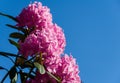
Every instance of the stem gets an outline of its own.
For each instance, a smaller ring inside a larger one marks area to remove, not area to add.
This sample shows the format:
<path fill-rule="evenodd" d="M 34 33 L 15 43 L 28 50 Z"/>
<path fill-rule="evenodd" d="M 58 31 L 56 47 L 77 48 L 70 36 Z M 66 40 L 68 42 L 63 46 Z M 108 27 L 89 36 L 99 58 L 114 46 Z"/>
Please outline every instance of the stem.
<path fill-rule="evenodd" d="M 59 82 L 57 83 L 61 83 L 61 81 L 56 77 L 52 74 L 50 72 L 46 71 L 48 75 L 49 75 L 57 81 Z"/>
<path fill-rule="evenodd" d="M 35 58 L 37 56 L 35 56 L 30 59 L 26 61 L 25 62 L 25 63 L 29 62 Z"/>
<path fill-rule="evenodd" d="M 9 59 L 15 64 L 14 60 L 12 59 L 8 56 Z"/>
<path fill-rule="evenodd" d="M 23 83 L 25 83 L 25 82 L 33 70 L 33 68 L 31 68 L 28 74 L 27 73 L 27 77 L 23 80 Z"/>

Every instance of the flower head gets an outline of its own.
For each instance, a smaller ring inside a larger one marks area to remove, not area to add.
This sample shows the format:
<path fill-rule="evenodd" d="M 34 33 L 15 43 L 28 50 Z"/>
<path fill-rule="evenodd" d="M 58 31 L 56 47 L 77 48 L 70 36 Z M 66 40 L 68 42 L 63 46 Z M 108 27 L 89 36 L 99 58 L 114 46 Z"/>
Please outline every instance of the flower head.
<path fill-rule="evenodd" d="M 75 59 L 71 56 L 73 55 L 69 56 L 66 54 L 65 55 L 65 56 L 57 58 L 53 57 L 47 58 L 46 62 L 44 63 L 46 70 L 47 71 L 51 73 L 52 74 L 62 82 L 60 83 L 81 83 L 81 80 L 79 75 L 79 71 L 78 64 L 77 66 Z M 30 81 L 32 81 L 29 83 L 37 83 L 35 82 L 39 83 L 37 82 L 41 83 L 46 83 L 51 80 L 51 83 L 58 83 L 57 81 L 48 74 L 47 73 L 43 75 L 39 74 L 36 75 L 35 79 L 31 79 Z M 41 81 L 42 79 L 42 82 Z"/>
<path fill-rule="evenodd" d="M 20 44 L 20 48 L 19 53 L 27 57 L 28 56 L 30 55 L 31 56 L 37 53 L 46 53 L 48 55 L 56 56 L 56 55 L 58 56 L 63 53 L 65 45 L 66 45 L 65 37 L 63 32 L 61 28 L 55 24 L 56 25 L 46 25 L 48 26 L 40 29 L 42 30 L 37 29 L 35 30 L 29 35 L 27 37 L 24 41 L 25 42 L 20 41 L 19 44 Z"/>
<path fill-rule="evenodd" d="M 60 56 L 48 56 L 50 57 L 45 57 L 44 64 L 45 67 L 47 71 L 53 74 L 55 74 L 59 71 L 59 67 L 61 64 L 61 60 Z"/>
<path fill-rule="evenodd" d="M 41 6 L 43 5 L 39 2 L 34 2 L 33 4 L 29 4 L 29 6 L 23 9 L 21 13 L 20 12 L 19 16 L 16 17 L 18 21 L 17 27 L 18 26 L 22 27 L 27 26 L 29 28 L 35 27 L 38 28 L 39 27 L 40 28 L 46 26 L 46 24 L 52 24 L 52 15 L 50 13 L 50 9 L 45 6 Z"/>
<path fill-rule="evenodd" d="M 79 75 L 79 71 L 78 64 L 77 66 L 75 59 L 71 56 L 73 55 L 69 56 L 66 54 L 62 57 L 62 63 L 60 64 L 62 64 L 60 68 L 59 69 L 58 73 L 57 71 L 58 76 L 62 79 L 62 83 L 81 83 L 81 81 Z"/>
<path fill-rule="evenodd" d="M 26 58 L 29 56 L 34 56 L 39 53 L 44 54 L 42 57 L 42 63 L 44 66 L 46 71 L 47 71 L 56 76 L 60 79 L 62 83 L 80 83 L 81 81 L 79 75 L 79 70 L 75 60 L 72 56 L 73 55 L 69 56 L 66 53 L 65 55 L 61 57 L 61 55 L 64 51 L 64 49 L 66 45 L 65 35 L 64 34 L 62 28 L 61 28 L 56 24 L 52 23 L 52 16 L 50 13 L 50 9 L 45 6 L 41 6 L 43 5 L 39 2 L 34 2 L 34 3 L 23 9 L 19 16 L 16 17 L 18 21 L 18 24 L 15 26 L 23 27 L 27 27 L 26 31 L 27 30 L 33 30 L 28 33 L 26 38 L 23 41 L 21 40 L 18 42 L 20 46 L 19 53 L 25 57 Z M 37 73 L 34 79 L 31 79 L 25 83 L 49 83 L 47 82 L 53 83 L 57 83 L 57 81 L 46 73 L 42 75 L 41 74 L 37 72 Z M 40 56 L 36 57 L 39 58 L 39 57 Z M 34 27 L 35 29 L 32 28 Z"/>

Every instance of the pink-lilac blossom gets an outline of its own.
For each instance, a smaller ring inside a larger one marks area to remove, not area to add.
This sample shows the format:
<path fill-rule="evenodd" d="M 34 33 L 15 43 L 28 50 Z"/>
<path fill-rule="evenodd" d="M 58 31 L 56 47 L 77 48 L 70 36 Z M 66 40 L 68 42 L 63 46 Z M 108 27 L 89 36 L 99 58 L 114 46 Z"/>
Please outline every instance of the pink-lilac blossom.
<path fill-rule="evenodd" d="M 60 78 L 62 79 L 62 83 L 81 83 L 81 80 L 79 74 L 79 69 L 77 63 L 76 65 L 76 60 L 71 56 L 73 55 L 68 56 L 66 53 L 62 58 L 62 64 L 60 68 L 59 67 L 59 72 L 56 73 L 59 74 Z"/>
<path fill-rule="evenodd" d="M 59 70 L 60 65 L 61 67 L 61 57 L 59 56 L 48 56 L 50 57 L 46 56 L 48 57 L 45 56 L 44 63 L 44 65 L 47 71 L 53 74 L 56 74 Z"/>
<path fill-rule="evenodd" d="M 40 53 L 46 53 L 47 55 L 51 55 L 53 56 L 58 55 L 58 56 L 63 53 L 66 43 L 65 38 L 63 31 L 60 27 L 55 24 L 54 25 L 50 25 L 46 27 L 42 28 L 41 29 L 41 30 L 38 29 L 34 30 L 31 34 L 26 37 L 28 38 L 25 38 L 24 42 L 20 41 L 19 44 L 20 44 L 20 48 L 19 53 L 25 56 L 25 57 L 35 55 L 33 54 Z"/>
<path fill-rule="evenodd" d="M 51 57 L 47 58 L 47 64 L 45 64 L 45 66 L 47 70 L 48 71 L 61 79 L 61 83 L 81 83 L 81 78 L 80 80 L 79 71 L 80 73 L 78 65 L 76 63 L 75 57 L 74 59 L 71 54 L 70 56 L 66 54 L 64 56 L 55 58 L 56 57 Z"/>
<path fill-rule="evenodd" d="M 42 3 L 38 2 L 34 2 L 33 4 L 29 4 L 27 8 L 26 6 L 22 11 L 16 18 L 18 21 L 17 27 L 18 26 L 22 27 L 27 26 L 29 28 L 35 27 L 38 28 L 44 27 L 48 24 L 52 24 L 52 16 L 50 12 L 50 9 L 46 6 L 42 6 Z"/>
<path fill-rule="evenodd" d="M 64 50 L 66 43 L 65 37 L 63 32 L 62 28 L 61 28 L 56 24 L 52 23 L 52 16 L 50 13 L 50 9 L 45 6 L 41 6 L 43 5 L 39 2 L 33 2 L 35 3 L 31 4 L 27 7 L 23 9 L 19 16 L 16 17 L 18 21 L 17 25 L 16 26 L 22 27 L 26 27 L 31 29 L 34 27 L 35 29 L 26 37 L 24 41 L 19 40 L 19 42 L 18 42 L 20 46 L 19 53 L 23 55 L 26 59 L 29 56 L 33 56 L 36 54 L 40 53 L 45 54 L 42 56 L 43 60 L 43 64 L 45 67 L 46 71 L 47 71 L 60 78 L 62 83 L 81 83 L 81 80 L 79 74 L 79 69 L 77 63 L 76 65 L 76 61 L 72 56 L 69 56 L 66 54 L 63 56 L 60 55 L 64 52 Z M 57 83 L 57 82 L 54 78 L 50 77 L 47 73 L 43 75 L 37 72 L 37 73 L 34 79 L 31 79 L 25 83 L 46 83 L 50 82 L 53 83 Z"/>
<path fill-rule="evenodd" d="M 76 65 L 76 61 L 72 56 L 72 55 L 69 56 L 66 54 L 60 58 L 55 59 L 51 59 L 52 57 L 47 59 L 48 63 L 49 62 L 48 64 L 44 64 L 46 69 L 46 71 L 50 72 L 52 74 L 58 78 L 61 82 L 62 83 L 81 83 L 81 80 L 79 74 L 79 69 L 77 63 Z M 50 83 L 58 83 L 56 80 L 49 75 L 48 74 L 42 75 L 38 73 L 37 74 L 35 78 L 36 79 L 30 79 L 27 83 L 48 83 L 46 82 L 50 81 Z M 41 81 L 42 79 L 42 82 Z"/>

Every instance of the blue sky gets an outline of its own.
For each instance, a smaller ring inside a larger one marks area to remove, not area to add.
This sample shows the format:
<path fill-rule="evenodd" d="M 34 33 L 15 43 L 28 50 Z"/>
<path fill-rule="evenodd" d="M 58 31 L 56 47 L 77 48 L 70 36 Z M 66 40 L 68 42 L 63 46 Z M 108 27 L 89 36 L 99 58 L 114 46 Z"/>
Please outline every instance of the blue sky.
<path fill-rule="evenodd" d="M 77 62 L 80 68 L 80 74 L 81 78 L 84 82 L 85 83 L 120 83 L 120 1 L 118 0 L 38 0 L 36 1 L 41 1 L 42 3 L 50 8 L 53 16 L 53 21 L 63 28 L 64 31 L 66 36 L 67 41 L 67 45 L 65 51 L 65 53 L 72 53 L 72 54 L 77 60 Z M 7 24 L 15 24 L 15 23 L 7 18 L 0 16 L 0 34 L 1 32 L 0 39 L 0 51 L 5 51 L 15 53 L 18 51 L 12 46 L 7 41 L 9 33 L 15 31 L 12 29 L 10 29 L 4 25 Z M 0 0 L 0 12 L 3 12 L 14 16 L 18 15 L 21 11 L 23 7 L 27 6 L 31 1 L 33 2 L 34 0 L 19 0 L 21 1 L 15 0 Z M 9 67 L 12 65 L 7 60 L 2 57 L 0 57 L 0 65 L 5 65 L 5 67 Z M 0 75 L 0 79 L 1 79 L 5 72 L 3 70 Z M 6 83 L 8 83 L 7 80 Z"/>

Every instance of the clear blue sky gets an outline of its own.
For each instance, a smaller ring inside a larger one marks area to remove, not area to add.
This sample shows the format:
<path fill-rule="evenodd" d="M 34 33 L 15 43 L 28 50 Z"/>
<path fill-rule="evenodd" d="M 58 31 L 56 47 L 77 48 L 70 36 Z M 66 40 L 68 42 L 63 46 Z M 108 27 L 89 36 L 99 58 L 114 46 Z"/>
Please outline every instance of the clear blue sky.
<path fill-rule="evenodd" d="M 42 5 L 47 5 L 51 10 L 51 12 L 53 16 L 53 21 L 63 28 L 66 36 L 67 42 L 65 53 L 72 53 L 72 54 L 76 59 L 77 57 L 77 62 L 80 68 L 80 74 L 81 78 L 84 82 L 85 83 L 120 83 L 120 1 L 118 0 L 38 0 L 36 1 L 40 1 L 44 4 Z M 23 7 L 27 6 L 30 2 L 35 0 L 0 0 L 0 12 L 2 12 L 13 15 L 14 16 L 18 15 L 21 11 Z M 15 23 L 8 19 L 0 16 L 0 51 L 5 51 L 9 52 L 16 53 L 17 51 L 14 47 L 9 44 L 7 40 L 8 38 L 8 34 L 14 31 L 5 26 L 5 24 L 9 23 L 10 24 L 15 24 Z M 11 63 L 10 63 L 5 59 L 2 57 L 0 57 L 0 65 L 5 65 L 5 67 L 10 67 Z M 0 72 L 0 79 L 1 79 L 5 72 Z M 6 83 L 10 83 L 8 82 L 6 81 Z"/>

